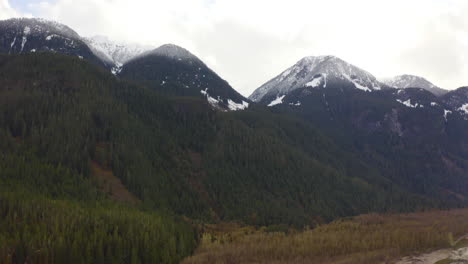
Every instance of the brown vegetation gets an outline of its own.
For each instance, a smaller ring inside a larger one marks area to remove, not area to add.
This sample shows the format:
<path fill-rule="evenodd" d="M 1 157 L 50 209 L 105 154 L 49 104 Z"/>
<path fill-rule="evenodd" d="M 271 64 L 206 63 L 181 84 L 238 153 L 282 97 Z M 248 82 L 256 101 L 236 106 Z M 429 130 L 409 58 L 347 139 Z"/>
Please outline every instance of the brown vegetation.
<path fill-rule="evenodd" d="M 126 187 L 122 184 L 121 180 L 115 176 L 111 170 L 104 168 L 97 163 L 98 162 L 91 162 L 92 175 L 97 181 L 100 187 L 105 192 L 109 194 L 111 198 L 117 201 L 126 202 L 134 205 L 138 203 L 139 201 L 133 194 L 128 191 Z"/>
<path fill-rule="evenodd" d="M 242 227 L 234 225 L 208 226 L 203 238 L 202 243 L 194 256 L 185 259 L 184 264 L 217 263 L 316 263 L 339 264 L 362 264 L 393 263 L 402 256 L 419 253 L 438 248 L 450 247 L 454 237 L 460 237 L 468 232 L 468 209 L 460 210 L 426 212 L 401 215 L 380 215 L 374 214 L 360 216 L 345 220 L 341 220 L 309 230 L 299 232 L 292 230 L 285 232 L 267 232 L 272 228 L 264 228 Z"/>

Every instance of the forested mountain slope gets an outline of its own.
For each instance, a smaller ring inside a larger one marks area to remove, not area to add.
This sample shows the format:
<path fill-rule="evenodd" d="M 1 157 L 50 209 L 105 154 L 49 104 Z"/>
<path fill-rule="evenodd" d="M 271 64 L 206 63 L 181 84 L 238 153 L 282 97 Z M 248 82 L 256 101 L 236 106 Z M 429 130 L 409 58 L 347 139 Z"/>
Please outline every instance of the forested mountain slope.
<path fill-rule="evenodd" d="M 100 89 L 99 80 L 94 78 L 103 74 L 101 70 L 80 59 L 49 54 L 0 56 L 0 211 L 0 263 L 177 263 L 184 257 L 192 253 L 200 239 L 192 226 L 178 217 L 161 211 L 149 210 L 142 204 L 132 206 L 112 201 L 100 186 L 90 168 L 92 159 L 106 167 L 105 154 L 95 143 L 107 134 L 95 127 L 94 133 L 86 134 L 92 129 L 88 119 L 97 121 L 112 106 L 104 95 L 104 89 Z M 96 103 L 102 103 L 102 112 L 90 106 L 97 107 Z M 94 96 L 101 98 L 93 100 Z"/>
<path fill-rule="evenodd" d="M 275 114 L 264 106 L 255 106 L 250 110 L 226 113 L 214 110 L 203 98 L 179 97 L 166 97 L 149 88 L 121 81 L 108 72 L 79 59 L 53 54 L 30 54 L 0 57 L 0 109 L 1 157 L 32 155 L 41 164 L 50 164 L 62 167 L 77 175 L 83 175 L 84 179 L 91 177 L 91 163 L 95 162 L 112 171 L 137 198 L 147 207 L 205 220 L 239 220 L 256 224 L 282 223 L 304 225 L 364 212 L 413 210 L 424 207 L 461 205 L 465 203 L 464 199 L 438 193 L 434 195 L 415 188 L 397 172 L 381 170 L 385 166 L 371 163 L 357 155 L 355 150 L 324 134 L 306 121 L 284 114 Z M 20 178 L 21 172 L 0 176 L 19 184 L 28 185 L 31 181 Z M 34 185 L 49 184 L 44 189 L 54 188 L 56 181 L 45 177 Z M 437 188 L 438 182 L 429 181 L 424 185 L 427 190 Z M 449 184 L 446 189 L 451 192 L 459 191 Z"/>
<path fill-rule="evenodd" d="M 359 159 L 371 165 L 388 178 L 418 193 L 435 197 L 448 196 L 466 201 L 468 182 L 468 151 L 467 144 L 468 124 L 464 111 L 456 111 L 442 99 L 422 89 L 413 89 L 366 92 L 350 89 L 344 89 L 340 86 L 332 87 L 325 89 L 315 89 L 305 88 L 299 89 L 284 97 L 282 104 L 271 107 L 273 111 L 300 117 L 323 129 L 327 135 L 334 139 L 337 144 L 344 146 L 358 155 Z"/>
<path fill-rule="evenodd" d="M 468 87 L 461 87 L 457 89 L 449 92 L 442 97 L 442 101 L 447 105 L 454 111 L 452 112 L 457 112 L 460 114 L 464 115 L 467 120 L 468 118 Z"/>
<path fill-rule="evenodd" d="M 468 104 L 467 88 L 461 88 L 439 97 L 424 89 L 428 87 L 396 89 L 379 82 L 369 73 L 333 56 L 322 56 L 318 57 L 306 57 L 256 90 L 249 98 L 271 108 L 272 111 L 300 118 L 319 128 L 340 147 L 355 154 L 358 159 L 379 171 L 384 176 L 416 193 L 438 198 L 467 201 L 468 177 L 468 112 L 465 108 Z M 419 78 L 415 83 L 423 83 Z"/>

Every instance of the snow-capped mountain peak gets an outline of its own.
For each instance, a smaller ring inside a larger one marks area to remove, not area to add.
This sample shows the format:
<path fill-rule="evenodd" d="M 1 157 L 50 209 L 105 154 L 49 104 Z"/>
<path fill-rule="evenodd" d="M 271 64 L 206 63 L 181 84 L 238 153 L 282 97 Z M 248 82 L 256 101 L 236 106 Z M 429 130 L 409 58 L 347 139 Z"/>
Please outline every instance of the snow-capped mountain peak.
<path fill-rule="evenodd" d="M 404 75 L 395 76 L 395 77 L 383 80 L 387 85 L 397 88 L 432 88 L 436 87 L 435 85 L 431 83 L 427 80 L 425 78 L 413 75 L 404 74 Z"/>
<path fill-rule="evenodd" d="M 401 88 L 403 89 L 408 88 L 421 88 L 426 90 L 438 96 L 442 95 L 449 92 L 433 84 L 423 77 L 412 75 L 405 74 L 397 76 L 382 81 L 390 87 Z"/>
<path fill-rule="evenodd" d="M 15 18 L 0 21 L 0 53 L 13 54 L 23 53 L 46 52 L 59 53 L 88 60 L 96 64 L 107 68 L 109 66 L 94 54 L 88 46 L 78 34 L 74 30 L 67 26 L 53 21 L 36 18 Z"/>
<path fill-rule="evenodd" d="M 346 82 L 352 84 L 356 88 L 366 91 L 381 90 L 383 85 L 371 74 L 335 56 L 328 55 L 326 56 L 314 56 L 306 57 L 300 60 L 294 65 L 286 70 L 276 77 L 260 87 L 248 98 L 257 102 L 262 100 L 264 96 L 278 96 L 287 94 L 299 88 L 307 87 L 316 88 L 326 88 L 332 82 Z"/>
<path fill-rule="evenodd" d="M 58 34 L 65 37 L 72 38 L 80 38 L 78 34 L 74 30 L 67 26 L 54 21 L 40 18 L 13 18 L 6 20 L 2 21 L 2 23 L 10 28 L 16 28 L 21 31 L 27 35 L 32 34 L 30 35 L 45 34 L 49 33 L 52 34 Z"/>
<path fill-rule="evenodd" d="M 120 67 L 127 62 L 139 55 L 153 48 L 152 46 L 149 46 L 131 43 L 118 42 L 110 40 L 108 37 L 98 35 L 89 38 L 85 38 L 84 40 L 95 54 L 104 61 L 111 63 L 117 67 Z"/>
<path fill-rule="evenodd" d="M 174 44 L 165 44 L 157 48 L 146 53 L 147 54 L 164 56 L 169 57 L 175 59 L 183 60 L 186 59 L 198 59 L 197 57 L 184 48 L 181 47 Z"/>
<path fill-rule="evenodd" d="M 206 65 L 203 61 L 186 49 L 173 44 L 165 44 L 153 50 L 143 53 L 125 64 L 118 76 L 132 80 L 145 80 L 152 84 L 155 89 L 159 89 L 167 93 L 176 95 L 204 97 L 210 105 L 217 109 L 224 111 L 228 110 L 232 111 L 248 109 L 250 102 L 236 91 L 224 80 Z"/>
<path fill-rule="evenodd" d="M 31 50 L 26 47 L 26 43 L 32 38 L 44 38 L 45 41 L 50 41 L 55 38 L 59 38 L 64 39 L 69 46 L 74 46 L 76 40 L 80 40 L 80 36 L 73 30 L 67 26 L 54 21 L 35 18 L 15 18 L 11 19 L 0 21 L 0 30 L 2 33 L 2 42 L 11 40 L 11 43 L 6 43 L 2 46 L 6 46 L 10 49 L 8 53 L 24 52 Z"/>

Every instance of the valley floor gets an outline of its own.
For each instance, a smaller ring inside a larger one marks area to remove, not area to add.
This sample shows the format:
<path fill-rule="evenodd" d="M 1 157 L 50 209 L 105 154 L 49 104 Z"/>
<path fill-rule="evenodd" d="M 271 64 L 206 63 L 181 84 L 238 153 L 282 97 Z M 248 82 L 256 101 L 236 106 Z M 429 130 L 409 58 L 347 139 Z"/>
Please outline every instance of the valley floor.
<path fill-rule="evenodd" d="M 445 211 L 435 211 L 409 214 L 387 215 L 370 214 L 341 220 L 312 229 L 297 231 L 280 226 L 257 228 L 247 226 L 243 227 L 233 224 L 225 224 L 206 226 L 204 235 L 200 246 L 194 255 L 184 260 L 183 264 L 220 263 L 315 263 L 340 264 L 374 264 L 378 263 L 419 264 L 444 264 L 453 263 L 447 258 L 458 259 L 464 259 L 467 253 L 468 240 L 455 238 L 463 238 L 468 232 L 468 209 Z M 442 248 L 450 248 L 442 251 L 435 251 Z M 421 255 L 433 251 L 432 255 Z M 404 258 L 404 256 L 419 256 Z M 431 256 L 424 262 L 426 256 Z"/>
<path fill-rule="evenodd" d="M 454 247 L 443 249 L 437 250 L 432 252 L 419 255 L 406 257 L 401 260 L 397 264 L 455 264 L 464 264 L 468 263 L 468 235 L 465 235 L 456 242 Z"/>

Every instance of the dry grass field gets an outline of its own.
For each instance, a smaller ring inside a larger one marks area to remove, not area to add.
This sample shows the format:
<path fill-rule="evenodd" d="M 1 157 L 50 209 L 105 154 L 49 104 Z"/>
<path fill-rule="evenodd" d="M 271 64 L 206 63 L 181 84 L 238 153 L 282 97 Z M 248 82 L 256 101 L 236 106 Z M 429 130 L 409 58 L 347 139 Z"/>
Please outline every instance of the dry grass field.
<path fill-rule="evenodd" d="M 200 246 L 194 255 L 184 260 L 183 264 L 226 263 L 282 263 L 361 264 L 394 263 L 403 256 L 425 252 L 440 248 L 455 246 L 455 240 L 468 232 L 468 208 L 458 210 L 425 212 L 409 214 L 387 215 L 370 214 L 337 221 L 308 230 L 299 231 L 289 230 L 278 232 L 271 232 L 272 228 L 262 228 L 244 227 L 233 224 L 224 224 L 207 226 Z"/>

